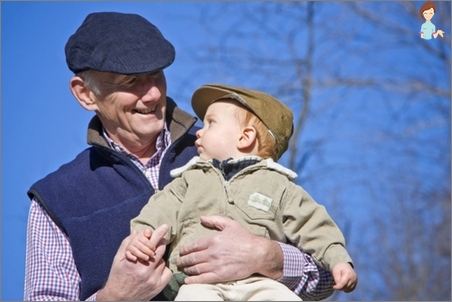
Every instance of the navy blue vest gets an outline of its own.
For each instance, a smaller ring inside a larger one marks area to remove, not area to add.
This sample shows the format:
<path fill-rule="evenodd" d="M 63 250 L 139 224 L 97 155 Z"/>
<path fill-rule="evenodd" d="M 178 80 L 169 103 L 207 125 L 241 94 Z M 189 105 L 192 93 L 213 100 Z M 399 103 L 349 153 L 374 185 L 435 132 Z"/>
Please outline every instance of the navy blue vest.
<path fill-rule="evenodd" d="M 80 299 L 84 300 L 103 287 L 108 277 L 113 259 L 123 239 L 130 234 L 130 220 L 139 214 L 140 210 L 147 202 L 154 190 L 142 172 L 126 157 L 106 147 L 97 146 L 86 149 L 82 152 L 71 162 L 62 166 L 56 171 L 34 184 L 28 192 L 29 198 L 36 197 L 50 216 L 68 236 L 73 252 L 75 263 L 81 276 L 80 293 Z M 183 165 L 197 153 L 194 145 L 196 128 L 192 128 L 189 133 L 171 145 L 163 158 L 160 172 L 159 189 L 163 188 L 167 183 L 171 181 L 170 170 Z M 154 299 L 162 298 L 159 296 Z"/>

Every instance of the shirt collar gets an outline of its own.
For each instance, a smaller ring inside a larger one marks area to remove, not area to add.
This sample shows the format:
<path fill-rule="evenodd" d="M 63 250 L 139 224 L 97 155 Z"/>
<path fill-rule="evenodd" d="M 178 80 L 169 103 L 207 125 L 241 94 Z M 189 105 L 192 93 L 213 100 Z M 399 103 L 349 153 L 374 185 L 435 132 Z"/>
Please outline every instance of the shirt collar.
<path fill-rule="evenodd" d="M 169 132 L 165 123 L 163 129 L 157 138 L 156 144 L 156 148 L 157 152 L 155 153 L 159 153 L 165 151 L 168 146 L 170 145 L 171 141 L 170 133 Z M 134 155 L 131 153 L 127 150 L 111 139 L 108 135 L 104 127 L 102 125 L 102 134 L 105 139 L 107 142 L 110 148 L 124 154 L 129 155 Z"/>

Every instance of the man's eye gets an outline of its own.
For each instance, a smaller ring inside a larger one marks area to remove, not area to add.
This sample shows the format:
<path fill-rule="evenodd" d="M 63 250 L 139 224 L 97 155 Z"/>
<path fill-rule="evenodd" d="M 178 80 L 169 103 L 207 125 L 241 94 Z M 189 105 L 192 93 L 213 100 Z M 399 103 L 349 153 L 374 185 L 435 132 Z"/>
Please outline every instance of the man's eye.
<path fill-rule="evenodd" d="M 137 83 L 136 81 L 130 81 L 132 82 L 128 82 L 121 85 L 120 86 L 121 89 L 129 89 L 134 87 Z"/>

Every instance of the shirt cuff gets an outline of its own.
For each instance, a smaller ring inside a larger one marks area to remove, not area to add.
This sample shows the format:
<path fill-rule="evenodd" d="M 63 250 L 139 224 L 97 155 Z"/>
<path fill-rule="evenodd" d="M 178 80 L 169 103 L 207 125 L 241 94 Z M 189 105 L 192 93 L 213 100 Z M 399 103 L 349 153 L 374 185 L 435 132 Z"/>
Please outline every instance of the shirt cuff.
<path fill-rule="evenodd" d="M 303 252 L 297 248 L 293 246 L 278 242 L 282 250 L 283 254 L 283 275 L 277 281 L 283 284 L 287 287 L 292 290 L 296 289 L 303 281 L 303 274 L 304 262 Z"/>
<path fill-rule="evenodd" d="M 303 274 L 303 270 L 305 262 L 303 255 L 304 254 L 301 250 L 294 246 L 278 242 L 282 250 L 284 259 L 283 268 L 283 276 L 280 278 L 289 277 L 299 277 Z"/>

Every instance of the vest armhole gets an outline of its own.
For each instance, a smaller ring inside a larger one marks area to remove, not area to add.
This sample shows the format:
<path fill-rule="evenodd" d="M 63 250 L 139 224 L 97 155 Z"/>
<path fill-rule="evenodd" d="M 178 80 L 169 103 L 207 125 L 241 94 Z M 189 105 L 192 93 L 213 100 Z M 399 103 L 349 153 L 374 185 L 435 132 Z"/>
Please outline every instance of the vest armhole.
<path fill-rule="evenodd" d="M 42 207 L 43 207 L 47 214 L 52 220 L 60 229 L 67 237 L 67 233 L 65 229 L 59 220 L 55 217 L 46 204 L 43 199 L 38 192 L 34 189 L 30 189 L 27 193 L 31 200 L 33 197 L 37 199 Z"/>

